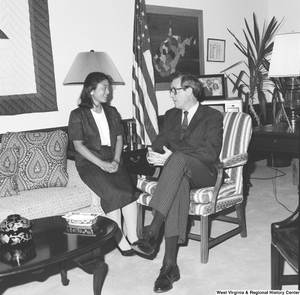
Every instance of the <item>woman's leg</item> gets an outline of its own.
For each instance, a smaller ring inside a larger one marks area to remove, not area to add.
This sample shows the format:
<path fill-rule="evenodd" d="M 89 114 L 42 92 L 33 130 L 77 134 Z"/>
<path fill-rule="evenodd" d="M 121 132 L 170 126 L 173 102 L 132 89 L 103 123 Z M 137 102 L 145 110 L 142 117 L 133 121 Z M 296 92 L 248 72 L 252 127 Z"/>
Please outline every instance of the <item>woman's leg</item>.
<path fill-rule="evenodd" d="M 133 243 L 134 242 L 138 239 L 137 234 L 137 206 L 136 202 L 133 202 L 128 205 L 123 207 L 121 210 L 124 218 L 124 222 L 126 226 L 127 231 L 127 235 L 129 242 Z"/>
<path fill-rule="evenodd" d="M 121 210 L 119 209 L 117 209 L 106 214 L 106 216 L 110 219 L 114 221 L 118 224 L 120 230 L 116 235 L 116 240 L 118 243 L 119 248 L 123 251 L 130 250 L 131 248 L 125 237 L 123 233 L 122 227 L 121 216 Z"/>

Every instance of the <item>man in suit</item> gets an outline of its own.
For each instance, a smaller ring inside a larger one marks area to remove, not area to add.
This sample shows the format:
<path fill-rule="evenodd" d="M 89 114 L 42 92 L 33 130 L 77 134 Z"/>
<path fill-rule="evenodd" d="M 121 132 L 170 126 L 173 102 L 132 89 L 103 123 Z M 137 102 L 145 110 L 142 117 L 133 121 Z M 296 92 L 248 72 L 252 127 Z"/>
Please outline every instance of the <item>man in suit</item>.
<path fill-rule="evenodd" d="M 213 95 L 212 81 L 209 78 L 206 82 L 206 84 L 203 90 L 205 98 L 206 97 L 214 96 Z"/>
<path fill-rule="evenodd" d="M 218 159 L 222 144 L 223 127 L 222 114 L 218 111 L 200 104 L 197 99 L 202 92 L 201 84 L 197 78 L 188 74 L 178 74 L 171 83 L 170 95 L 174 103 L 175 107 L 166 112 L 164 120 L 164 128 L 159 134 L 146 155 L 150 164 L 164 166 L 155 191 L 149 205 L 154 209 L 154 216 L 152 222 L 144 231 L 141 237 L 131 245 L 133 249 L 142 254 L 151 255 L 155 252 L 158 236 L 161 226 L 165 221 L 165 251 L 162 268 L 154 286 L 154 291 L 158 293 L 165 292 L 173 288 L 173 282 L 180 280 L 180 274 L 177 262 L 177 253 L 178 243 L 185 243 L 189 208 L 189 193 L 191 189 L 215 185 L 217 174 L 216 163 Z"/>

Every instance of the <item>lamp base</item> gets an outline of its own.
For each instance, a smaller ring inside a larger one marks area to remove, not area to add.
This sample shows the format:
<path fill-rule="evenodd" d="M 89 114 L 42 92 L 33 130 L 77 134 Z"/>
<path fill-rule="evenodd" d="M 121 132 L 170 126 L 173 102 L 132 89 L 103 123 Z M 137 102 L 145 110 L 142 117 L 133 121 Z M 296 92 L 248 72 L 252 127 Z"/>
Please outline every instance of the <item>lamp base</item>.
<path fill-rule="evenodd" d="M 299 108 L 295 109 L 297 108 L 290 109 L 292 108 L 287 108 L 286 110 L 289 122 L 290 122 L 290 126 L 291 132 L 299 132 L 299 128 L 300 120 L 299 113 L 300 109 Z"/>
<path fill-rule="evenodd" d="M 286 80 L 286 90 L 285 97 L 284 106 L 286 110 L 287 116 L 291 126 L 292 132 L 295 132 L 296 129 L 299 128 L 300 110 L 300 78 L 298 77 L 287 77 Z"/>

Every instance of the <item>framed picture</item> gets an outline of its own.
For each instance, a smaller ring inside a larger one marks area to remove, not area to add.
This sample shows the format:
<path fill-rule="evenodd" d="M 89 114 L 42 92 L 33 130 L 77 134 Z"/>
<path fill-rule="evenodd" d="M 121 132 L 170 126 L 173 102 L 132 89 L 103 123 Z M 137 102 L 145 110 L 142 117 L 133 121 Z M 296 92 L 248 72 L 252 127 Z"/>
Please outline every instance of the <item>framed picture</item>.
<path fill-rule="evenodd" d="M 26 22 L 22 20 L 22 31 L 17 22 L 9 22 L 8 27 L 1 28 L 2 32 L 0 39 L 0 47 L 6 50 L 0 50 L 0 59 L 6 61 L 5 67 L 7 67 L 3 73 L 6 75 L 9 73 L 18 73 L 12 78 L 8 79 L 4 76 L 1 82 L 6 81 L 17 81 L 21 85 L 30 79 L 26 76 L 21 74 L 13 67 L 15 63 L 8 63 L 9 58 L 14 59 L 17 53 L 17 60 L 22 60 L 23 56 L 19 56 L 24 47 L 17 47 L 17 45 L 29 44 L 32 48 L 30 52 L 32 55 L 32 67 L 34 70 L 33 78 L 34 82 L 34 91 L 20 91 L 16 94 L 4 93 L 0 92 L 0 115 L 14 115 L 26 113 L 57 111 L 56 89 L 54 71 L 49 21 L 48 4 L 47 0 L 38 1 L 35 0 L 19 1 L 23 5 L 27 5 L 28 12 L 29 34 L 24 34 Z M 17 13 L 21 17 L 25 17 L 26 13 L 23 13 L 24 6 L 18 5 L 13 6 L 0 16 L 0 22 L 2 17 L 10 19 Z M 21 64 L 24 70 L 27 70 L 28 60 Z M 10 88 L 9 82 L 8 85 L 4 85 L 1 89 Z M 11 52 L 11 56 L 2 56 L 8 52 Z M 7 30 L 10 34 L 4 34 Z"/>
<path fill-rule="evenodd" d="M 147 21 L 150 36 L 151 50 L 152 55 L 156 90 L 165 90 L 169 89 L 175 73 L 178 72 L 188 72 L 195 75 L 199 75 L 204 74 L 204 52 L 203 29 L 203 15 L 202 10 L 185 9 L 160 6 L 146 5 Z"/>
<path fill-rule="evenodd" d="M 224 75 L 222 74 L 217 74 L 215 75 L 202 75 L 198 76 L 199 80 L 202 84 L 203 87 L 202 92 L 202 96 L 205 100 L 212 99 L 223 99 L 226 97 L 225 84 Z"/>
<path fill-rule="evenodd" d="M 217 39 L 207 39 L 207 61 L 216 62 L 225 62 L 225 40 Z"/>

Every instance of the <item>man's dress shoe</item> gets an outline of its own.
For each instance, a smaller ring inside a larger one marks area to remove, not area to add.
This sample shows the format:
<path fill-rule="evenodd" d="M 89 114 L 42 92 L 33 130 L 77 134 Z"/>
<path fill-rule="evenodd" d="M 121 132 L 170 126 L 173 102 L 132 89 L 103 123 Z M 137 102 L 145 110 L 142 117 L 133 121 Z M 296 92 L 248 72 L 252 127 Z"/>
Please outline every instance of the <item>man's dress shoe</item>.
<path fill-rule="evenodd" d="M 179 280 L 180 278 L 180 273 L 178 265 L 171 265 L 165 262 L 160 271 L 160 274 L 156 280 L 154 286 L 154 292 L 159 293 L 167 292 L 173 288 L 173 283 Z"/>
<path fill-rule="evenodd" d="M 137 252 L 143 254 L 147 255 L 149 256 L 153 254 L 156 248 L 157 243 L 152 231 L 148 231 L 150 232 L 145 232 L 138 240 L 131 245 L 131 248 Z"/>

